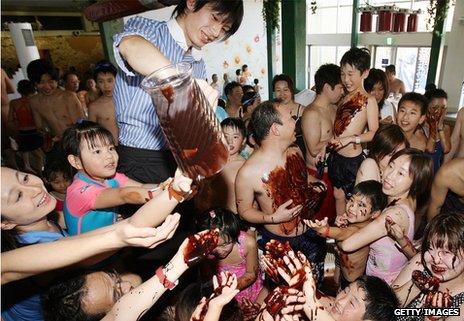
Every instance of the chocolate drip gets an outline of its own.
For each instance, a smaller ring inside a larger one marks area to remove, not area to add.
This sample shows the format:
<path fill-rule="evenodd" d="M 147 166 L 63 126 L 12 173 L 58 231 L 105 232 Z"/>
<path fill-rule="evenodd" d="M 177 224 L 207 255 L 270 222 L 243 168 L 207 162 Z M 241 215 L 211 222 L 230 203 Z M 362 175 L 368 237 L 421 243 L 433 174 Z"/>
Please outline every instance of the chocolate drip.
<path fill-rule="evenodd" d="M 367 106 L 368 96 L 362 94 L 358 92 L 358 93 L 354 94 L 353 97 L 342 105 L 338 107 L 335 120 L 334 127 L 334 133 L 337 137 L 341 135 L 349 125 L 356 114 L 358 112 L 364 107 Z"/>
<path fill-rule="evenodd" d="M 197 239 L 196 235 L 189 236 L 189 240 L 187 245 L 184 251 L 184 262 L 190 266 L 197 262 L 209 254 L 217 247 L 219 239 L 219 232 L 215 230 L 211 232 L 211 230 L 203 234 L 201 234 Z"/>

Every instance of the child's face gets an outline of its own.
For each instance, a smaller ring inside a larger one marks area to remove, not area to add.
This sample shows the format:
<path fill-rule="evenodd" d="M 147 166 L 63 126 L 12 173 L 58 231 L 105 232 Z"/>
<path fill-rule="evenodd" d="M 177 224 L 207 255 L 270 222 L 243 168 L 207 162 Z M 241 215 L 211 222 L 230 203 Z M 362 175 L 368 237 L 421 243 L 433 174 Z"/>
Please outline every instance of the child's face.
<path fill-rule="evenodd" d="M 425 115 L 421 115 L 421 107 L 417 104 L 411 101 L 404 101 L 399 107 L 397 115 L 397 123 L 401 128 L 405 132 L 412 132 L 416 129 L 418 125 L 423 123 L 425 119 Z"/>
<path fill-rule="evenodd" d="M 81 154 L 80 159 L 80 164 L 78 164 L 78 170 L 83 170 L 91 177 L 95 179 L 105 179 L 115 175 L 118 162 L 118 155 L 114 145 L 109 145 L 97 140 L 94 148 L 85 141 L 82 141 L 80 145 L 80 150 Z"/>
<path fill-rule="evenodd" d="M 57 192 L 62 194 L 66 193 L 67 188 L 72 182 L 72 181 L 65 178 L 63 174 L 64 173 L 56 173 L 56 174 L 50 182 L 49 182 L 53 190 Z"/>
<path fill-rule="evenodd" d="M 371 218 L 372 206 L 370 199 L 360 194 L 353 194 L 347 202 L 346 207 L 346 213 L 347 219 L 349 223 L 355 223 L 364 222 Z"/>
<path fill-rule="evenodd" d="M 108 97 L 112 97 L 113 96 L 113 92 L 115 80 L 115 77 L 110 73 L 99 73 L 97 76 L 97 85 L 98 87 L 101 91 L 103 95 L 104 96 Z"/>
<path fill-rule="evenodd" d="M 342 82 L 348 92 L 352 92 L 358 89 L 359 88 L 363 88 L 363 83 L 368 74 L 368 70 L 367 70 L 362 73 L 356 67 L 349 64 L 344 64 L 346 65 L 341 66 L 341 74 Z"/>
<path fill-rule="evenodd" d="M 464 274 L 464 250 L 458 251 L 458 253 L 454 253 L 449 250 L 446 241 L 443 247 L 439 247 L 434 244 L 438 243 L 432 238 L 431 242 L 430 247 L 424 254 L 424 262 L 427 268 L 431 271 L 432 275 L 439 278 L 440 280 L 447 281 L 451 280 L 459 276 Z"/>
<path fill-rule="evenodd" d="M 219 259 L 223 259 L 227 257 L 232 251 L 233 248 L 235 244 L 229 240 L 226 240 L 221 236 L 220 235 L 218 245 L 213 252 L 215 256 Z"/>
<path fill-rule="evenodd" d="M 49 74 L 43 74 L 41 77 L 40 82 L 36 84 L 37 90 L 42 94 L 47 95 L 47 96 L 52 94 L 53 92 L 57 87 L 57 81 L 53 79 L 52 78 Z"/>
<path fill-rule="evenodd" d="M 193 10 L 194 2 L 190 1 L 187 1 L 187 6 L 190 11 L 186 13 L 182 29 L 186 35 L 187 45 L 197 48 L 201 48 L 206 45 L 217 40 L 221 40 L 225 37 L 225 33 L 230 29 L 231 25 L 230 23 L 225 21 L 227 17 L 224 16 L 213 10 L 211 5 L 208 4 L 204 6 L 199 10 L 195 12 Z"/>
<path fill-rule="evenodd" d="M 243 147 L 245 143 L 245 138 L 237 128 L 228 126 L 223 128 L 223 132 L 226 139 L 229 150 L 229 155 L 231 156 L 235 155 L 239 153 Z"/>

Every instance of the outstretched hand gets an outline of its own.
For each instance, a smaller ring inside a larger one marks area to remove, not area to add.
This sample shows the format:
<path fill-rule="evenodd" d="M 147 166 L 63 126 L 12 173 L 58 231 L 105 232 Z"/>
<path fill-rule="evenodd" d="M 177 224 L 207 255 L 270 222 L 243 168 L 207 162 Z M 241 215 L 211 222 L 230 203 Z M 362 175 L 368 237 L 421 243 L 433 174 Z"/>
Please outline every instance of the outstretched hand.
<path fill-rule="evenodd" d="M 321 235 L 325 233 L 327 231 L 329 227 L 328 222 L 328 217 L 326 217 L 322 220 L 319 220 L 315 219 L 314 221 L 310 220 L 303 220 L 304 223 L 309 227 L 314 230 L 319 234 Z M 327 235 L 324 235 L 324 237 L 327 237 Z"/>
<path fill-rule="evenodd" d="M 301 288 L 306 279 L 306 274 L 305 270 L 308 266 L 310 270 L 311 269 L 309 261 L 306 259 L 305 255 L 298 251 L 296 256 L 293 251 L 289 251 L 283 258 L 286 268 L 285 269 L 279 266 L 277 269 L 280 275 L 286 282 L 290 287 L 297 288 Z"/>
<path fill-rule="evenodd" d="M 154 248 L 165 241 L 171 238 L 179 225 L 180 215 L 176 213 L 166 217 L 166 218 L 162 225 L 156 228 L 144 227 L 137 227 L 126 220 L 121 221 L 115 224 L 115 231 L 118 238 L 125 246 L 130 246 Z"/>
<path fill-rule="evenodd" d="M 221 272 L 219 280 L 215 274 L 213 277 L 214 294 L 210 301 L 210 305 L 216 305 L 222 307 L 229 303 L 240 291 L 237 288 L 237 275 L 227 272 Z"/>

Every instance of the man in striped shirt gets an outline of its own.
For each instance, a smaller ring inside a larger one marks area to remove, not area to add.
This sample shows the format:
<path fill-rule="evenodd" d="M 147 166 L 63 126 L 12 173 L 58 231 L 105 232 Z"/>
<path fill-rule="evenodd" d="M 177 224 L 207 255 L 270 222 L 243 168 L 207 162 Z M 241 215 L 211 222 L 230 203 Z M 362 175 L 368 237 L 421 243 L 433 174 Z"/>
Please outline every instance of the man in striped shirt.
<path fill-rule="evenodd" d="M 122 33 L 115 35 L 114 40 L 115 57 L 120 70 L 117 75 L 114 96 L 119 132 L 119 170 L 132 178 L 141 182 L 159 183 L 173 175 L 176 165 L 168 146 L 150 96 L 139 86 L 143 78 L 158 69 L 173 63 L 187 62 L 192 64 L 193 78 L 206 79 L 205 63 L 198 55 L 200 49 L 211 42 L 225 40 L 237 31 L 243 18 L 243 0 L 222 1 L 218 0 L 184 0 L 175 8 L 172 19 L 166 22 L 157 21 L 141 17 L 132 18 L 126 24 Z M 212 93 L 218 93 L 206 84 L 203 86 Z"/>

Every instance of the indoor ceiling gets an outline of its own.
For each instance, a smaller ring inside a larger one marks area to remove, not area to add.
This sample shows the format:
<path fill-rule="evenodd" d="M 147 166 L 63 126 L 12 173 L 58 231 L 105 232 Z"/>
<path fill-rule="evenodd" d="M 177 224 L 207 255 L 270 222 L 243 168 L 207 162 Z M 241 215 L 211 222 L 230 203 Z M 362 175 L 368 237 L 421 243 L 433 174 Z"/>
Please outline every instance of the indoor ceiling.
<path fill-rule="evenodd" d="M 31 0 L 27 1 L 21 0 L 22 1 L 14 0 L 2 0 L 1 5 L 2 15 L 4 11 L 13 12 L 81 12 L 83 8 L 96 1 L 82 0 Z"/>

